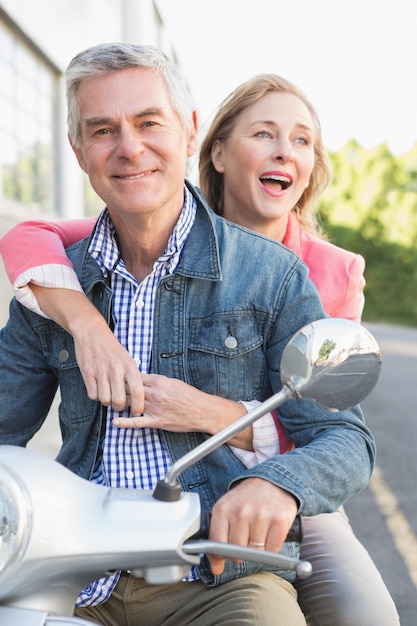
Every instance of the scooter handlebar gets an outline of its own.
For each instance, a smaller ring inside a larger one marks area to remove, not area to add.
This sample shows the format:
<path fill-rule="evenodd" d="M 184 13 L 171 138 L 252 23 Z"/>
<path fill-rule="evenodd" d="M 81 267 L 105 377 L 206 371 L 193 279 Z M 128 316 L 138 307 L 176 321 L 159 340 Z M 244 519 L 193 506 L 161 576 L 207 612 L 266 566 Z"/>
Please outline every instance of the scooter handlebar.
<path fill-rule="evenodd" d="M 300 578 L 308 578 L 312 572 L 312 567 L 309 562 L 299 560 L 279 554 L 262 550 L 225 543 L 217 542 L 206 539 L 200 539 L 192 541 L 188 541 L 183 544 L 182 549 L 187 554 L 213 554 L 229 558 L 246 560 L 276 567 L 277 568 L 295 571 Z"/>

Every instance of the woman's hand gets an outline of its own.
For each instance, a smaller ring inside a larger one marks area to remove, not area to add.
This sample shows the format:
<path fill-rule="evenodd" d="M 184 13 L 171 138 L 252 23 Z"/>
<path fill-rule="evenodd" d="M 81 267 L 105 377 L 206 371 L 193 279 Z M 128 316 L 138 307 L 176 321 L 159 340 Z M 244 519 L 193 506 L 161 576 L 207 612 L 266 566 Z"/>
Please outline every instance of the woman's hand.
<path fill-rule="evenodd" d="M 141 375 L 137 365 L 130 354 L 118 341 L 100 313 L 82 292 L 63 288 L 47 288 L 30 284 L 42 310 L 53 320 L 73 336 L 77 361 L 90 399 L 99 401 L 106 406 L 110 406 L 117 411 L 121 411 L 129 404 L 134 415 L 144 411 L 144 393 Z"/>
<path fill-rule="evenodd" d="M 140 428 L 147 427 L 161 429 L 173 432 L 203 432 L 211 434 L 215 434 L 224 427 L 235 421 L 246 413 L 245 407 L 240 403 L 202 392 L 194 387 L 180 380 L 156 374 L 142 374 L 145 398 L 143 415 L 134 414 L 130 417 L 118 417 L 113 420 L 113 424 L 122 428 Z M 228 443 L 244 449 L 252 450 L 252 426 L 231 439 Z"/>

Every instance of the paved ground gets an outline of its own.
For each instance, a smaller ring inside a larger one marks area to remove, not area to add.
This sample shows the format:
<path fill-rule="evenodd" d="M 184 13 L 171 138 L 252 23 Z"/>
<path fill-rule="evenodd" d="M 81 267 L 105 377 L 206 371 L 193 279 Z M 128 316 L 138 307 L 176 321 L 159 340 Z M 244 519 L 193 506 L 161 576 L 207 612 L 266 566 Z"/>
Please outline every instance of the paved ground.
<path fill-rule="evenodd" d="M 402 626 L 416 626 L 417 622 L 417 465 L 415 461 L 417 446 L 417 330 L 378 324 L 365 324 L 378 340 L 382 353 L 382 365 L 381 376 L 375 389 L 362 404 L 368 424 L 374 433 L 377 443 L 377 469 L 369 487 L 346 504 L 346 508 L 355 531 L 370 553 L 378 567 L 396 604 Z"/>

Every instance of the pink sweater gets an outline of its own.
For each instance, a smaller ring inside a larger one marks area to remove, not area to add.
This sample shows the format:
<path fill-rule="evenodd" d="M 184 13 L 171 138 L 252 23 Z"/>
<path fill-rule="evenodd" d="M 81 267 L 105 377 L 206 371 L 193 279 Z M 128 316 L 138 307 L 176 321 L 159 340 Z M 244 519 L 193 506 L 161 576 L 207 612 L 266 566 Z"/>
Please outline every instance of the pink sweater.
<path fill-rule="evenodd" d="M 346 250 L 303 231 L 295 214 L 291 213 L 283 243 L 297 254 L 310 269 L 310 277 L 318 289 L 325 311 L 332 317 L 340 317 L 360 322 L 364 306 L 364 294 L 365 280 L 364 276 L 365 262 L 362 256 Z"/>

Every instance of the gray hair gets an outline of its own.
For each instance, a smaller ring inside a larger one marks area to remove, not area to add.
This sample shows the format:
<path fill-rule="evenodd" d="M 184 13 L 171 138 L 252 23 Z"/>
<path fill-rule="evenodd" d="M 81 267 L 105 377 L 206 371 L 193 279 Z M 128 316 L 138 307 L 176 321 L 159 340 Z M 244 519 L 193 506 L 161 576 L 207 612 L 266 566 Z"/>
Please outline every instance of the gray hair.
<path fill-rule="evenodd" d="M 140 67 L 153 68 L 156 72 L 160 72 L 165 82 L 172 107 L 186 127 L 191 126 L 193 107 L 187 87 L 179 71 L 172 61 L 161 51 L 151 45 L 138 45 L 116 42 L 100 44 L 89 48 L 77 54 L 68 65 L 66 72 L 66 94 L 68 111 L 67 115 L 68 133 L 73 145 L 78 146 L 81 139 L 80 116 L 77 98 L 77 91 L 84 81 L 103 74 L 129 68 Z"/>

